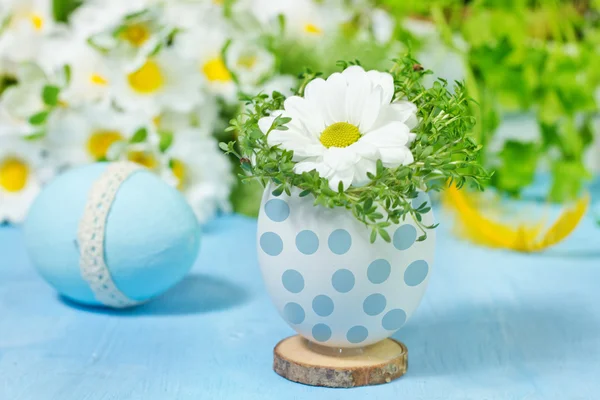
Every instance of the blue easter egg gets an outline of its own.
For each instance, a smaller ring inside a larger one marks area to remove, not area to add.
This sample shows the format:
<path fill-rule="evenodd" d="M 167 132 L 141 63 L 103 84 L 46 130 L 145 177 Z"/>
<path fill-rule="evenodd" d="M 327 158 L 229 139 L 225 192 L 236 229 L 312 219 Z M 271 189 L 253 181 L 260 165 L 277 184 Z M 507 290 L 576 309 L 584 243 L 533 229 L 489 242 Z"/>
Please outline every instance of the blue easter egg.
<path fill-rule="evenodd" d="M 82 218 L 88 217 L 93 188 L 109 179 L 115 164 L 98 163 L 65 172 L 47 185 L 31 207 L 24 229 L 27 250 L 34 265 L 42 276 L 61 294 L 77 302 L 89 305 L 130 306 L 150 299 L 164 292 L 182 279 L 193 265 L 199 249 L 200 230 L 194 214 L 181 194 L 150 171 L 142 168 L 134 170 L 119 184 L 106 212 L 101 243 L 99 278 L 106 280 L 106 272 L 115 291 L 126 300 L 118 304 L 104 299 L 97 287 L 83 273 L 86 268 L 82 267 L 82 247 L 96 249 L 88 243 L 82 243 L 80 232 Z"/>

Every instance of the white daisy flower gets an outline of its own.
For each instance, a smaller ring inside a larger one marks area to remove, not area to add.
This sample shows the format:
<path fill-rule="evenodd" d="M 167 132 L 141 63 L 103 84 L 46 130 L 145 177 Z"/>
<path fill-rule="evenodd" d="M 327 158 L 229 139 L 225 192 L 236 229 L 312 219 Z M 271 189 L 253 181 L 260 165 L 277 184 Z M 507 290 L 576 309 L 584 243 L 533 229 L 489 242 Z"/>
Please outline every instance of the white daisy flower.
<path fill-rule="evenodd" d="M 144 61 L 158 46 L 166 41 L 169 31 L 165 25 L 162 16 L 162 9 L 150 1 L 139 1 L 127 2 L 111 0 L 107 2 L 91 2 L 75 12 L 71 19 L 79 37 L 88 40 L 96 47 L 108 52 L 111 59 L 118 62 L 121 66 L 129 71 L 138 68 Z"/>
<path fill-rule="evenodd" d="M 42 186 L 52 176 L 52 171 L 44 166 L 42 147 L 38 141 L 26 141 L 15 135 L 2 135 L 0 139 L 0 222 L 21 223 L 24 219 L 33 201 L 38 194 Z"/>
<path fill-rule="evenodd" d="M 240 10 L 247 10 L 253 13 L 256 19 L 264 26 L 270 27 L 273 31 L 278 25 L 278 20 L 279 16 L 284 16 L 286 33 L 294 37 L 298 37 L 308 39 L 313 39 L 320 38 L 332 33 L 339 31 L 341 24 L 347 21 L 350 17 L 341 3 L 336 1 L 327 3 L 310 0 L 279 0 L 275 2 L 271 0 L 245 0 L 238 6 Z"/>
<path fill-rule="evenodd" d="M 113 146 L 128 142 L 139 130 L 148 126 L 151 122 L 142 115 L 134 113 L 125 113 L 119 112 L 105 105 L 93 105 L 80 109 L 72 109 L 60 110 L 49 117 L 47 136 L 49 150 L 57 165 L 70 167 L 109 159 L 109 152 Z M 137 155 L 132 154 L 132 158 L 141 158 Z"/>
<path fill-rule="evenodd" d="M 228 39 L 228 29 L 224 22 L 219 23 L 205 24 L 199 24 L 194 28 L 183 32 L 178 35 L 175 41 L 175 48 L 182 58 L 189 60 L 195 64 L 197 69 L 201 74 L 207 84 L 210 91 L 222 97 L 226 100 L 232 102 L 236 100 L 237 89 L 232 75 L 225 62 L 222 55 L 222 51 Z"/>
<path fill-rule="evenodd" d="M 225 154 L 219 149 L 215 139 L 205 135 L 197 129 L 191 128 L 175 133 L 173 144 L 168 150 L 169 166 L 163 173 L 163 178 L 172 183 L 183 193 L 201 223 L 208 221 L 220 210 L 225 211 L 230 211 L 229 197 L 234 179 L 231 173 L 231 165 Z"/>
<path fill-rule="evenodd" d="M 374 71 L 365 72 L 360 66 L 352 66 L 340 73 L 334 73 L 326 80 L 318 78 L 310 82 L 305 88 L 304 97 L 293 96 L 286 99 L 283 110 L 275 111 L 272 116 L 262 118 L 259 122 L 260 129 L 266 134 L 277 116 L 291 117 L 291 122 L 287 124 L 288 130 L 273 130 L 268 135 L 268 143 L 272 146 L 279 145 L 284 149 L 294 151 L 295 173 L 300 173 L 316 170 L 320 176 L 328 179 L 330 187 L 337 191 L 340 181 L 345 189 L 351 185 L 358 186 L 368 183 L 367 172 L 375 173 L 377 160 L 381 160 L 384 166 L 391 168 L 412 163 L 414 159 L 409 146 L 415 135 L 409 131 L 417 125 L 416 106 L 411 102 L 400 100 L 392 102 L 394 95 L 394 84 L 391 74 Z"/>
<path fill-rule="evenodd" d="M 180 112 L 190 112 L 201 99 L 201 90 L 202 81 L 193 64 L 186 60 L 181 59 L 172 49 L 164 49 L 157 54 L 149 58 L 135 71 L 127 72 L 117 68 L 113 69 L 113 73 L 108 78 L 113 99 L 118 105 L 127 111 L 143 111 L 148 115 L 153 117 L 163 109 L 167 109 Z"/>
<path fill-rule="evenodd" d="M 16 75 L 17 84 L 8 87 L 3 93 L 0 99 L 0 135 L 5 134 L 13 134 L 24 136 L 33 134 L 40 129 L 30 123 L 30 118 L 45 109 L 42 97 L 42 90 L 47 81 L 43 72 L 37 67 L 31 64 L 27 64 L 17 68 Z"/>
<path fill-rule="evenodd" d="M 70 73 L 70 79 L 68 84 L 61 92 L 61 100 L 67 103 L 71 106 L 75 106 L 92 102 L 97 102 L 108 101 L 109 91 L 109 80 L 110 70 L 106 58 L 95 49 L 91 47 L 86 43 L 80 42 L 69 45 L 70 55 L 68 62 Z"/>
<path fill-rule="evenodd" d="M 4 58 L 14 62 L 40 62 L 44 61 L 43 56 L 51 56 L 42 50 L 45 42 L 50 34 L 54 33 L 57 29 L 57 25 L 54 21 L 52 10 L 53 1 L 47 0 L 5 0 L 3 6 L 4 13 L 2 22 L 3 26 L 2 35 L 0 35 L 0 55 Z"/>
<path fill-rule="evenodd" d="M 273 69 L 275 60 L 273 55 L 254 41 L 233 41 L 227 49 L 226 54 L 227 64 L 229 68 L 236 76 L 240 85 L 242 90 L 250 91 L 254 91 L 261 80 L 265 78 Z"/>
<path fill-rule="evenodd" d="M 278 75 L 265 82 L 260 86 L 260 92 L 262 92 L 270 95 L 273 91 L 277 91 L 287 97 L 291 96 L 293 94 L 292 89 L 298 86 L 298 80 L 296 77 L 289 75 Z"/>
<path fill-rule="evenodd" d="M 190 113 L 182 113 L 166 110 L 162 112 L 153 119 L 156 130 L 159 131 L 176 132 L 188 130 L 193 128 L 205 136 L 211 136 L 219 122 L 219 106 L 215 98 L 206 96 Z"/>

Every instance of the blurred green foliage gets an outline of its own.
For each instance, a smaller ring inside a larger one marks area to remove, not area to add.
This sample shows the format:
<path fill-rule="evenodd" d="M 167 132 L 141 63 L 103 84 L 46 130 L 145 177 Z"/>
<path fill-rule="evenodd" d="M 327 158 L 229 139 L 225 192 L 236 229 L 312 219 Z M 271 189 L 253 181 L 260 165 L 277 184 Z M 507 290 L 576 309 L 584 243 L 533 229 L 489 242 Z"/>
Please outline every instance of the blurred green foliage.
<path fill-rule="evenodd" d="M 408 16 L 429 19 L 435 23 L 442 38 L 450 48 L 463 55 L 465 61 L 467 85 L 470 95 L 479 102 L 479 107 L 473 110 L 479 121 L 475 133 L 480 143 L 485 145 L 491 141 L 502 118 L 509 112 L 534 112 L 542 134 L 541 143 L 522 143 L 508 140 L 498 155 L 499 162 L 492 184 L 501 191 L 516 196 L 531 182 L 541 162 L 550 165 L 553 178 L 548 198 L 559 203 L 579 196 L 585 182 L 590 176 L 584 165 L 583 156 L 592 139 L 591 120 L 599 113 L 594 94 L 600 84 L 600 1 L 518 0 L 431 0 L 426 2 L 383 0 L 382 4 L 395 13 L 400 20 Z M 456 32 L 463 38 L 468 46 L 460 46 L 455 43 Z"/>

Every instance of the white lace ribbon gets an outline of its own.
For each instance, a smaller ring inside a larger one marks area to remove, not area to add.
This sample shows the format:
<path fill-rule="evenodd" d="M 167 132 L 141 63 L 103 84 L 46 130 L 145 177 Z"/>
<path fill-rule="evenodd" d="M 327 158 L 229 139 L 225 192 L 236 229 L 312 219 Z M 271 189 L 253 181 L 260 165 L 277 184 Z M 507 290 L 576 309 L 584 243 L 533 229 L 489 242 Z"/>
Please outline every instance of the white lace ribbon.
<path fill-rule="evenodd" d="M 77 235 L 80 254 L 80 268 L 82 276 L 89 286 L 98 301 L 107 306 L 118 308 L 123 308 L 132 306 L 142 303 L 131 299 L 118 289 L 113 280 L 104 257 L 105 231 L 108 216 L 115 197 L 122 183 L 142 167 L 132 162 L 117 162 L 109 164 L 104 172 L 94 183 L 89 193 L 83 216 L 80 221 Z"/>

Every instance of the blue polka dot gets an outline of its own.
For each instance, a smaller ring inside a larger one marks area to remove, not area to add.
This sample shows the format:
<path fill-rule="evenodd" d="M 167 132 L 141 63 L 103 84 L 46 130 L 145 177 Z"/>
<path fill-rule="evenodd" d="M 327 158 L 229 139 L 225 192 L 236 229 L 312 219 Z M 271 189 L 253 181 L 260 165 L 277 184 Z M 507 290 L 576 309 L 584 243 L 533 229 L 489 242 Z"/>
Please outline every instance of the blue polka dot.
<path fill-rule="evenodd" d="M 334 309 L 334 305 L 333 300 L 329 297 L 325 295 L 318 295 L 313 299 L 312 306 L 313 309 L 316 314 L 322 317 L 328 316 L 332 313 Z"/>
<path fill-rule="evenodd" d="M 406 313 L 401 309 L 394 309 L 385 314 L 382 320 L 382 325 L 384 329 L 394 331 L 400 329 L 406 320 Z"/>
<path fill-rule="evenodd" d="M 301 292 L 304 288 L 304 279 L 302 275 L 298 271 L 291 269 L 284 271 L 282 277 L 282 281 L 283 285 L 289 292 L 293 293 L 297 293 Z"/>
<path fill-rule="evenodd" d="M 428 195 L 424 192 L 420 191 L 417 197 L 413 199 L 412 200 L 411 202 L 413 209 L 418 209 L 423 203 L 427 203 L 426 206 L 429 206 Z"/>
<path fill-rule="evenodd" d="M 296 246 L 300 252 L 306 255 L 310 255 L 315 253 L 319 246 L 319 241 L 317 235 L 313 231 L 309 230 L 304 230 L 299 233 L 296 237 Z"/>
<path fill-rule="evenodd" d="M 335 290 L 341 293 L 346 293 L 353 289 L 355 283 L 355 279 L 354 275 L 350 270 L 344 269 L 340 269 L 333 274 L 332 279 L 332 284 Z"/>
<path fill-rule="evenodd" d="M 293 324 L 299 324 L 303 322 L 305 318 L 305 313 L 303 308 L 299 304 L 291 302 L 285 305 L 283 312 L 284 316 L 286 320 Z"/>
<path fill-rule="evenodd" d="M 272 256 L 277 256 L 282 252 L 283 248 L 283 243 L 281 238 L 276 233 L 272 232 L 266 232 L 261 235 L 260 242 L 260 246 L 265 253 Z"/>
<path fill-rule="evenodd" d="M 411 225 L 407 224 L 399 227 L 395 232 L 393 236 L 393 243 L 395 247 L 399 250 L 406 250 L 414 244 L 417 237 L 417 231 L 415 227 Z"/>
<path fill-rule="evenodd" d="M 328 245 L 331 251 L 336 254 L 341 255 L 346 253 L 350 249 L 352 241 L 351 236 L 345 229 L 339 229 L 332 232 L 329 237 L 328 241 Z"/>
<path fill-rule="evenodd" d="M 332 332 L 329 326 L 325 324 L 319 323 L 314 326 L 312 330 L 312 335 L 315 340 L 320 342 L 324 342 L 330 339 Z"/>
<path fill-rule="evenodd" d="M 416 286 L 423 282 L 427 276 L 428 272 L 428 263 L 423 260 L 417 260 L 410 264 L 405 271 L 404 275 L 404 279 L 405 283 L 409 286 Z"/>
<path fill-rule="evenodd" d="M 372 283 L 376 284 L 380 284 L 386 281 L 390 275 L 391 269 L 391 265 L 387 260 L 383 259 L 379 259 L 372 262 L 369 266 L 367 270 L 367 274 L 368 278 Z"/>
<path fill-rule="evenodd" d="M 346 337 L 349 342 L 355 344 L 360 343 L 367 339 L 368 335 L 368 329 L 363 326 L 353 326 L 347 333 Z"/>
<path fill-rule="evenodd" d="M 385 296 L 381 294 L 377 293 L 378 294 L 373 294 L 367 297 L 363 303 L 363 308 L 364 312 L 368 315 L 373 316 L 380 314 L 385 309 L 387 302 Z"/>
<path fill-rule="evenodd" d="M 288 217 L 290 213 L 290 209 L 287 203 L 280 199 L 272 199 L 267 201 L 264 207 L 266 215 L 268 216 L 268 218 L 275 222 L 281 222 L 285 221 Z"/>

